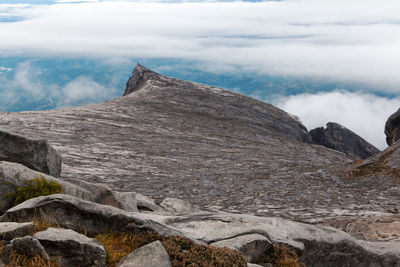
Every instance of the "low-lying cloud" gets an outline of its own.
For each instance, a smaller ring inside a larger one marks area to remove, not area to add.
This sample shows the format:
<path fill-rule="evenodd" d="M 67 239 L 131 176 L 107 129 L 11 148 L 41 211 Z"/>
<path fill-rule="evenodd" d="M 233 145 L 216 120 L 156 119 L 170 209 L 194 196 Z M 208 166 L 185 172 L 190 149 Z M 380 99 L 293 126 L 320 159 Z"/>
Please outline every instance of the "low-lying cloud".
<path fill-rule="evenodd" d="M 387 118 L 400 107 L 400 98 L 396 98 L 390 99 L 369 94 L 358 93 L 354 93 L 343 91 L 314 94 L 306 94 L 296 95 L 278 99 L 273 103 L 284 110 L 298 116 L 309 130 L 317 127 L 326 126 L 326 122 L 336 122 L 353 131 L 378 148 L 383 149 L 387 147 L 385 139 L 384 128 Z"/>
<path fill-rule="evenodd" d="M 110 58 L 115 57 L 138 58 L 173 58 L 203 62 L 213 70 L 230 68 L 273 75 L 288 76 L 354 83 L 363 85 L 371 92 L 399 93 L 400 76 L 397 72 L 400 68 L 400 21 L 399 16 L 400 4 L 399 0 L 355 0 L 351 1 L 337 0 L 288 0 L 284 1 L 247 2 L 185 1 L 178 3 L 162 3 L 163 1 L 107 1 L 88 3 L 61 3 L 53 5 L 0 5 L 0 13 L 4 16 L 23 18 L 22 20 L 0 24 L 0 56 L 23 54 Z"/>
<path fill-rule="evenodd" d="M 60 84 L 48 82 L 42 75 L 45 70 L 34 66 L 29 60 L 18 64 L 12 79 L 0 75 L 0 82 L 3 89 L 0 93 L 0 101 L 1 111 L 7 110 L 16 111 L 31 109 L 51 109 L 78 105 L 83 104 L 101 102 L 117 96 L 119 92 L 114 88 L 110 87 L 106 87 L 94 81 L 91 77 L 81 76 L 75 78 L 66 84 Z"/>

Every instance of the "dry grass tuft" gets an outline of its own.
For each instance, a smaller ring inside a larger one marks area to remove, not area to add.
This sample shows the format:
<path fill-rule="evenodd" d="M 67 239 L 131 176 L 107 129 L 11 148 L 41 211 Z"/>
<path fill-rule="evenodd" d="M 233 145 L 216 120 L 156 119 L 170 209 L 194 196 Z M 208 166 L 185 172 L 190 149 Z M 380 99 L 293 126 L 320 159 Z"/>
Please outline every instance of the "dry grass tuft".
<path fill-rule="evenodd" d="M 305 267 L 305 264 L 300 262 L 297 254 L 296 251 L 290 249 L 285 245 L 277 245 L 273 247 L 272 251 L 257 259 L 256 259 L 255 263 L 269 263 L 273 264 L 274 267 Z"/>
<path fill-rule="evenodd" d="M 108 266 L 115 266 L 122 258 L 130 253 L 134 250 L 142 246 L 160 239 L 160 241 L 170 256 L 173 267 L 187 266 L 200 267 L 217 266 L 245 267 L 247 264 L 242 254 L 237 251 L 225 248 L 220 248 L 197 244 L 183 236 L 163 236 L 153 232 L 139 235 L 129 233 L 109 232 L 110 233 L 100 234 L 95 237 L 97 239 L 103 244 L 107 252 L 107 262 Z"/>
<path fill-rule="evenodd" d="M 34 257 L 30 257 L 23 255 L 16 253 L 18 252 L 12 251 L 9 257 L 6 262 L 7 263 L 6 267 L 58 267 L 60 266 L 58 262 L 56 260 L 52 261 L 47 259 L 45 259 L 39 256 L 38 255 Z"/>

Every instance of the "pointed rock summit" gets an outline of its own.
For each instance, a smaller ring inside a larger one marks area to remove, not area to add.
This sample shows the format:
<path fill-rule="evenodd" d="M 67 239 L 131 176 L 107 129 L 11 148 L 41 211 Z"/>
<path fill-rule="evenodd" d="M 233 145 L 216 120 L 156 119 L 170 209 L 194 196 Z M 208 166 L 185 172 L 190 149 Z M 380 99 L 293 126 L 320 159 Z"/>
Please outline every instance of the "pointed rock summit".
<path fill-rule="evenodd" d="M 143 66 L 139 63 L 138 62 L 132 74 L 126 85 L 126 88 L 124 93 L 123 96 L 125 96 L 141 88 L 141 87 L 148 79 L 157 78 L 161 76 L 161 75 Z"/>

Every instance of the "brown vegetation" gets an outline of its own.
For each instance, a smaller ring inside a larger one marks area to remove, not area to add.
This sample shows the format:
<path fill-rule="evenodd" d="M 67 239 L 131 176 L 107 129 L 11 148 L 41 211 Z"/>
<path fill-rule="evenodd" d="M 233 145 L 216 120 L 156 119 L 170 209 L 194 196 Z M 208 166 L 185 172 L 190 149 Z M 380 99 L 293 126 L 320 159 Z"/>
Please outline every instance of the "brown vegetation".
<path fill-rule="evenodd" d="M 307 266 L 303 263 L 299 262 L 299 259 L 297 254 L 296 251 L 290 249 L 285 245 L 275 245 L 272 250 L 256 260 L 255 263 L 269 263 L 273 264 L 274 267 L 304 267 Z"/>

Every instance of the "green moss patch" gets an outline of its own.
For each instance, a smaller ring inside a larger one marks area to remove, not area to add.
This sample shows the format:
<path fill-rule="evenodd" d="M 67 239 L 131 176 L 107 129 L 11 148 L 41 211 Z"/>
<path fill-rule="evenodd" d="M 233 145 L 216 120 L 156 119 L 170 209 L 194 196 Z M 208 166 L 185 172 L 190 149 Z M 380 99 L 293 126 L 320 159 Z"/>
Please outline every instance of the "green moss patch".
<path fill-rule="evenodd" d="M 17 187 L 15 191 L 6 195 L 6 198 L 13 201 L 13 207 L 29 199 L 37 197 L 60 193 L 62 192 L 62 185 L 54 181 L 49 181 L 43 176 L 34 178 L 33 180 L 26 180 L 23 186 Z"/>

